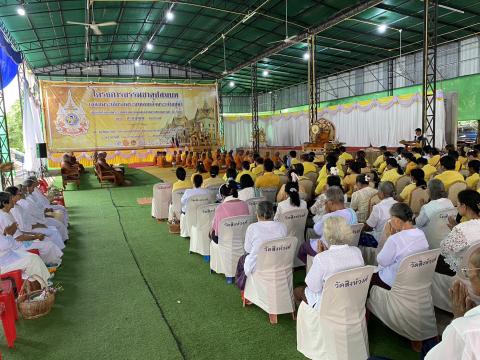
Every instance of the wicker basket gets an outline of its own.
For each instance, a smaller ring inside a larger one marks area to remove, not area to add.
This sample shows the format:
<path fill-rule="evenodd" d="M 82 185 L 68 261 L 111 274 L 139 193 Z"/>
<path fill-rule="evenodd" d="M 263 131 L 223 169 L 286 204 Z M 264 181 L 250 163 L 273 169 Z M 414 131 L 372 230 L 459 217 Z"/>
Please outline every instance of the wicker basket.
<path fill-rule="evenodd" d="M 169 228 L 169 232 L 173 234 L 179 234 L 180 232 L 180 223 L 170 223 L 168 224 Z"/>
<path fill-rule="evenodd" d="M 49 313 L 55 301 L 55 293 L 47 292 L 47 297 L 43 300 L 32 301 L 30 300 L 41 294 L 44 290 L 37 290 L 31 291 L 29 285 L 28 286 L 29 280 L 24 281 L 24 282 L 18 298 L 17 300 L 18 308 L 24 319 L 33 319 L 41 317 Z"/>

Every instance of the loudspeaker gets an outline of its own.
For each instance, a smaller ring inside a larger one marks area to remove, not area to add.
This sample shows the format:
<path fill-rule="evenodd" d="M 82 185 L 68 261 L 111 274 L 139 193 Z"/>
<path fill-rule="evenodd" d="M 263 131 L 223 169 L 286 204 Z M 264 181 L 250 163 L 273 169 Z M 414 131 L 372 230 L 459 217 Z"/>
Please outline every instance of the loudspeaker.
<path fill-rule="evenodd" d="M 37 143 L 36 146 L 36 152 L 37 158 L 43 159 L 47 158 L 47 147 L 46 143 Z"/>

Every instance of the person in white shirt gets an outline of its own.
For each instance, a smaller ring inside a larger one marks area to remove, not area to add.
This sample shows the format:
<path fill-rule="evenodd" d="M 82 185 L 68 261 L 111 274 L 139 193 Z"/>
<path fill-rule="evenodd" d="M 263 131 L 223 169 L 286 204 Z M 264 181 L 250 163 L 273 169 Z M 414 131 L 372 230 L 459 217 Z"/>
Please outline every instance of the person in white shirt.
<path fill-rule="evenodd" d="M 443 333 L 441 342 L 430 350 L 424 359 L 427 360 L 471 360 L 479 358 L 480 342 L 480 306 L 478 306 L 472 301 L 471 296 L 480 296 L 480 247 L 472 253 L 468 262 L 468 268 L 462 269 L 463 276 L 469 280 L 472 293 L 471 295 L 464 283 L 459 281 L 455 282 L 450 292 L 454 317 L 452 323 L 447 327 Z"/>
<path fill-rule="evenodd" d="M 352 194 L 350 207 L 357 212 L 358 222 L 363 223 L 367 220 L 368 216 L 369 206 L 370 199 L 379 191 L 369 186 L 370 182 L 372 180 L 368 174 L 362 174 L 357 176 L 356 181 L 356 190 Z"/>
<path fill-rule="evenodd" d="M 342 191 L 344 190 L 341 183 L 342 181 L 340 177 L 336 175 L 330 175 L 327 179 L 327 183 L 325 187 L 323 192 L 315 199 L 315 203 L 309 208 L 310 212 L 314 215 L 313 219 L 314 223 L 319 222 L 325 213 L 326 195 L 326 190 L 331 187 L 335 186 L 339 187 Z M 346 193 L 344 197 L 345 199 L 345 204 L 348 200 Z"/>
<path fill-rule="evenodd" d="M 303 209 L 307 209 L 307 203 L 303 200 L 300 199 L 299 189 L 298 182 L 287 182 L 285 186 L 285 191 L 289 197 L 287 199 L 280 202 L 277 206 L 277 210 L 273 221 L 279 221 L 280 215 L 292 210 Z"/>
<path fill-rule="evenodd" d="M 194 188 L 189 189 L 185 190 L 185 191 L 181 199 L 181 206 L 180 229 L 180 236 L 185 237 L 189 237 L 190 235 L 189 230 L 190 232 L 189 226 L 186 225 L 186 220 L 185 216 L 187 212 L 187 207 L 189 200 L 192 196 L 203 195 L 210 196 L 210 193 L 208 189 L 202 188 L 203 178 L 201 174 L 197 174 L 193 176 Z"/>
<path fill-rule="evenodd" d="M 45 235 L 47 239 L 51 241 L 61 250 L 65 249 L 65 245 L 58 231 L 55 227 L 51 226 L 46 226 L 35 222 L 31 216 L 17 203 L 24 198 L 24 194 L 22 193 L 21 184 L 19 187 L 11 186 L 4 190 L 12 195 L 12 200 L 14 205 L 12 209 L 11 207 L 10 213 L 14 218 L 18 225 L 19 230 L 25 233 L 31 232 L 43 234 Z"/>
<path fill-rule="evenodd" d="M 254 187 L 254 182 L 252 178 L 249 174 L 243 174 L 240 178 L 240 186 L 241 190 L 238 191 L 238 199 L 241 200 L 246 201 L 253 198 L 258 197 L 259 197 L 259 193 L 258 192 Z"/>
<path fill-rule="evenodd" d="M 321 298 L 324 284 L 327 278 L 339 272 L 358 267 L 364 266 L 364 262 L 361 251 L 356 247 L 347 245 L 351 240 L 353 236 L 352 230 L 346 220 L 342 217 L 334 216 L 326 219 L 323 228 L 323 237 L 326 242 L 318 242 L 318 254 L 314 257 L 312 265 L 305 279 L 306 286 L 298 287 L 294 289 L 294 298 L 298 305 L 302 300 L 313 308 L 317 308 L 321 302 Z"/>
<path fill-rule="evenodd" d="M 400 263 L 407 256 L 428 250 L 429 246 L 425 235 L 422 230 L 413 227 L 413 212 L 407 204 L 403 203 L 396 203 L 390 207 L 390 224 L 393 234 L 388 237 L 381 251 L 377 254 L 378 271 L 373 274 L 370 288 L 374 285 L 390 290 L 395 280 Z"/>
<path fill-rule="evenodd" d="M 437 179 L 431 179 L 427 185 L 427 189 L 429 196 L 430 201 L 424 205 L 422 207 L 419 214 L 415 220 L 416 226 L 422 229 L 429 225 L 430 220 L 434 214 L 443 211 L 451 210 L 456 209 L 450 199 L 448 199 L 443 182 Z"/>
<path fill-rule="evenodd" d="M 395 195 L 395 188 L 393 183 L 389 181 L 380 182 L 378 190 L 378 195 L 381 200 L 379 203 L 373 206 L 372 211 L 366 222 L 365 231 L 372 231 L 372 235 L 374 236 L 378 243 L 380 243 L 382 238 L 383 231 L 386 224 L 390 217 L 390 210 L 393 205 L 398 202 L 393 198 Z"/>
<path fill-rule="evenodd" d="M 0 233 L 0 272 L 4 274 L 11 271 L 18 270 L 22 270 L 22 279 L 27 279 L 32 283 L 39 280 L 40 286 L 44 287 L 47 283 L 50 277 L 50 273 L 44 263 L 39 256 L 29 253 L 22 249 L 16 250 L 17 244 L 12 236 L 16 231 L 16 227 L 12 225 L 12 226 L 5 229 L 5 235 Z"/>
<path fill-rule="evenodd" d="M 459 214 L 465 221 L 453 227 L 452 231 L 448 235 L 440 244 L 441 254 L 452 271 L 458 273 L 460 264 L 462 260 L 464 252 L 470 245 L 480 242 L 480 195 L 477 191 L 468 189 L 461 191 L 458 195 L 458 205 L 457 209 Z"/>
<path fill-rule="evenodd" d="M 344 194 L 341 188 L 334 186 L 327 189 L 326 194 L 326 200 L 325 207 L 326 213 L 319 221 L 315 223 L 313 231 L 314 230 L 315 238 L 310 238 L 310 240 L 303 243 L 300 247 L 297 256 L 298 259 L 305 263 L 307 262 L 307 255 L 313 256 L 317 255 L 318 241 L 323 241 L 323 224 L 329 217 L 338 216 L 343 217 L 349 225 L 357 224 L 357 217 L 355 211 L 350 208 L 345 208 Z M 308 229 L 307 234 L 308 236 Z"/>
<path fill-rule="evenodd" d="M 67 209 L 61 205 L 51 204 L 49 199 L 40 191 L 38 179 L 33 176 L 27 179 L 34 181 L 34 185 L 35 187 L 32 195 L 35 199 L 37 203 L 42 205 L 46 210 L 56 211 L 60 212 L 63 216 L 63 222 L 66 227 L 68 227 L 69 218 Z"/>
<path fill-rule="evenodd" d="M 24 180 L 23 187 L 25 191 L 25 199 L 19 202 L 20 206 L 21 206 L 33 217 L 35 221 L 45 225 L 54 226 L 59 232 L 61 236 L 63 241 L 68 240 L 68 232 L 67 228 L 63 223 L 56 219 L 50 216 L 46 215 L 45 209 L 42 205 L 38 204 L 35 198 L 32 194 L 35 188 L 35 183 L 31 180 Z"/>
<path fill-rule="evenodd" d="M 195 188 L 188 189 L 186 190 L 181 199 L 182 209 L 182 213 L 184 214 L 186 213 L 188 201 L 190 197 L 197 195 L 209 195 L 209 191 L 206 189 L 202 188 L 203 181 L 203 177 L 201 175 L 197 174 L 193 177 L 194 187 Z"/>
<path fill-rule="evenodd" d="M 6 236 L 6 229 L 14 227 L 15 231 L 12 235 L 18 245 L 16 249 L 23 248 L 26 250 L 36 249 L 40 251 L 40 256 L 46 264 L 56 266 L 60 264 L 63 253 L 55 244 L 46 238 L 44 234 L 29 232 L 26 233 L 19 230 L 18 226 L 10 212 L 11 208 L 13 207 L 13 203 L 11 194 L 6 192 L 0 192 L 0 231 Z"/>
<path fill-rule="evenodd" d="M 287 227 L 282 223 L 273 221 L 274 214 L 273 205 L 270 201 L 263 201 L 257 204 L 257 216 L 258 222 L 249 225 L 246 231 L 244 248 L 246 253 L 239 260 L 237 267 L 235 281 L 236 285 L 242 292 L 242 299 L 246 278 L 255 271 L 255 268 L 258 252 L 263 244 L 269 241 L 283 238 L 287 236 Z"/>

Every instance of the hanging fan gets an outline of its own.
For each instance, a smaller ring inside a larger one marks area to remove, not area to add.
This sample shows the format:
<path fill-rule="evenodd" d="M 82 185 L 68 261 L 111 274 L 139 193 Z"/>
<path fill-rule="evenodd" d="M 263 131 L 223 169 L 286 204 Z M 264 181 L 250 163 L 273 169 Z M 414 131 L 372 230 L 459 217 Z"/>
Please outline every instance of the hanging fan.
<path fill-rule="evenodd" d="M 288 0 L 285 0 L 285 37 L 284 39 L 270 42 L 268 44 L 280 43 L 282 42 L 287 44 L 293 42 L 293 38 L 294 40 L 295 36 L 288 36 Z"/>
<path fill-rule="evenodd" d="M 113 26 L 117 25 L 117 22 L 113 21 L 98 23 L 98 24 L 94 22 L 90 23 L 86 23 L 70 21 L 67 21 L 67 24 L 74 25 L 79 25 L 90 28 L 95 35 L 102 35 L 102 33 L 100 29 L 99 30 L 100 27 Z"/>

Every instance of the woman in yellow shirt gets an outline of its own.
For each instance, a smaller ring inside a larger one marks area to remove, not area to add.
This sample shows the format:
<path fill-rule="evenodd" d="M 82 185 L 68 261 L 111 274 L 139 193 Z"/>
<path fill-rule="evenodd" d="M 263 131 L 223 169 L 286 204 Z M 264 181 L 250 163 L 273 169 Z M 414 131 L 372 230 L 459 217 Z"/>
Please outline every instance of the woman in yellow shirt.
<path fill-rule="evenodd" d="M 403 171 L 394 158 L 388 158 L 386 162 L 387 164 L 386 169 L 381 179 L 381 182 L 389 181 L 393 183 L 395 185 L 398 179 L 399 178 L 403 175 Z"/>
<path fill-rule="evenodd" d="M 336 165 L 337 161 L 337 157 L 332 154 L 326 155 L 326 164 L 322 168 L 317 179 L 317 185 L 315 191 L 315 195 L 320 195 L 322 192 L 327 182 L 328 175 L 337 175 L 343 179 L 344 175 L 342 168 L 337 168 Z M 333 168 L 337 169 L 337 173 L 333 174 L 331 172 L 332 167 Z"/>
<path fill-rule="evenodd" d="M 417 161 L 415 157 L 412 153 L 407 153 L 406 152 L 405 157 L 408 161 L 407 166 L 406 164 L 405 173 L 406 175 L 410 175 L 410 174 L 412 170 L 417 168 Z"/>
<path fill-rule="evenodd" d="M 421 169 L 415 168 L 417 169 L 412 169 L 410 176 L 412 180 L 412 183 L 406 186 L 403 190 L 399 196 L 401 201 L 407 203 L 407 204 L 410 202 L 411 194 L 417 187 L 422 187 L 426 188 L 426 183 L 424 177 L 425 175 L 423 170 Z"/>
<path fill-rule="evenodd" d="M 435 174 L 437 171 L 436 167 L 433 166 L 428 163 L 428 159 L 422 157 L 417 160 L 418 164 L 418 168 L 423 170 L 425 175 L 425 180 L 428 181 L 429 181 L 433 174 Z"/>
<path fill-rule="evenodd" d="M 379 149 L 379 151 L 382 153 L 376 159 L 373 164 L 373 167 L 378 169 L 380 166 L 385 160 L 384 154 L 387 150 L 387 147 L 385 146 L 381 146 Z"/>
<path fill-rule="evenodd" d="M 468 162 L 468 169 L 471 175 L 466 178 L 467 187 L 470 189 L 475 190 L 478 188 L 478 184 L 480 179 L 480 161 L 478 160 L 472 160 Z"/>
<path fill-rule="evenodd" d="M 350 173 L 346 175 L 343 181 L 344 186 L 344 190 L 349 198 L 351 197 L 355 187 L 357 178 L 361 173 L 361 165 L 356 162 L 352 162 L 349 167 Z"/>

